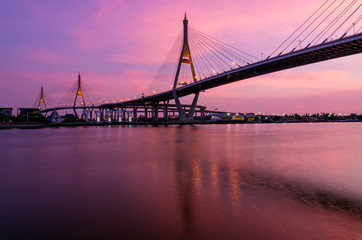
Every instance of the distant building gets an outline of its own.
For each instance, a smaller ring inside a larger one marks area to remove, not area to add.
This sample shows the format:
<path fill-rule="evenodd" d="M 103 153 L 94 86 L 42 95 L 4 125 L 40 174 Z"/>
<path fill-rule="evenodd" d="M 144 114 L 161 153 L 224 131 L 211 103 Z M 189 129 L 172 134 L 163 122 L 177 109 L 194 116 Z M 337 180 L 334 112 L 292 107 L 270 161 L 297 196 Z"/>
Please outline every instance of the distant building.
<path fill-rule="evenodd" d="M 12 116 L 12 112 L 13 108 L 0 108 L 0 121 L 3 122 L 3 121 L 8 122 Z"/>
<path fill-rule="evenodd" d="M 18 121 L 29 122 L 45 122 L 48 120 L 39 112 L 41 111 L 37 108 L 18 108 L 17 113 L 17 119 Z"/>
<path fill-rule="evenodd" d="M 253 113 L 245 113 L 244 115 L 247 121 L 250 122 L 254 121 L 255 119 L 255 114 Z"/>
<path fill-rule="evenodd" d="M 221 117 L 216 115 L 212 115 L 210 119 L 211 120 L 215 121 L 223 119 Z"/>
<path fill-rule="evenodd" d="M 37 108 L 18 108 L 17 111 L 17 116 L 26 116 L 30 114 L 39 114 L 40 112 L 41 111 Z"/>
<path fill-rule="evenodd" d="M 49 117 L 48 118 L 49 121 L 54 124 L 58 124 L 58 123 L 62 122 L 62 119 L 59 115 L 57 111 L 53 111 Z"/>
<path fill-rule="evenodd" d="M 224 119 L 222 120 L 231 119 L 230 113 L 222 112 L 219 112 L 210 114 L 209 115 L 212 121 L 213 120 L 217 120 Z"/>
<path fill-rule="evenodd" d="M 66 113 L 65 115 L 61 117 L 63 122 L 74 122 L 79 120 L 79 119 L 76 115 L 72 114 L 68 114 Z"/>
<path fill-rule="evenodd" d="M 244 121 L 245 119 L 245 117 L 241 114 L 237 113 L 232 116 L 232 120 Z"/>

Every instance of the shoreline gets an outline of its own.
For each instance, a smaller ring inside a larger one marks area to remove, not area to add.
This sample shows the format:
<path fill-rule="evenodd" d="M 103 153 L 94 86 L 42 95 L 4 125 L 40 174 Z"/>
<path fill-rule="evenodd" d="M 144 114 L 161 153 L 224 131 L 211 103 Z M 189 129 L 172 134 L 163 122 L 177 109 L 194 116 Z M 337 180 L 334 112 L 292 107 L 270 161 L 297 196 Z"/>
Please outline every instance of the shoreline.
<path fill-rule="evenodd" d="M 201 121 L 179 122 L 161 122 L 157 123 L 147 122 L 137 122 L 133 123 L 125 122 L 120 123 L 116 122 L 110 122 L 112 123 L 104 122 L 99 123 L 93 122 L 74 122 L 54 124 L 48 123 L 0 123 L 0 130 L 7 129 L 31 129 L 48 128 L 69 127 L 92 126 L 157 126 L 180 125 L 193 125 L 197 124 L 201 125 L 222 124 L 268 124 L 299 123 L 349 123 L 362 122 L 362 120 L 340 120 L 330 121 L 332 120 L 324 121 L 296 121 L 274 122 L 267 122 L 257 121 L 249 122 L 234 120 L 219 120 L 217 121 Z"/>

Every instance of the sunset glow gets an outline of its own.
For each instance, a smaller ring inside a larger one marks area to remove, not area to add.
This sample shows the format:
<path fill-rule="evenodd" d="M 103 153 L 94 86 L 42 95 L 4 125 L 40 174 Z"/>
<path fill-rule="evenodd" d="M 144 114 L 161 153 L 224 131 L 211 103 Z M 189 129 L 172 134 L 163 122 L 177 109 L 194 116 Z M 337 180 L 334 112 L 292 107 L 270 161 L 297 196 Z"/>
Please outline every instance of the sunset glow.
<path fill-rule="evenodd" d="M 182 30 L 182 20 L 186 11 L 190 26 L 219 40 L 259 58 L 265 58 L 323 3 L 323 1 L 304 0 L 302 5 L 300 1 L 277 0 L 245 1 L 163 1 L 94 0 L 88 1 L 27 1 L 16 0 L 3 2 L 0 11 L 0 28 L 2 35 L 0 42 L 0 107 L 31 107 L 43 86 L 46 93 L 58 102 L 76 81 L 78 72 L 82 74 L 82 79 L 99 97 L 113 100 L 141 97 L 141 93 L 148 95 L 146 91 L 166 56 Z M 283 113 L 332 112 L 345 113 L 362 112 L 362 63 L 360 54 L 279 72 L 230 84 L 200 93 L 199 104 L 205 102 L 208 109 L 243 112 Z M 173 83 L 166 83 L 166 88 Z"/>

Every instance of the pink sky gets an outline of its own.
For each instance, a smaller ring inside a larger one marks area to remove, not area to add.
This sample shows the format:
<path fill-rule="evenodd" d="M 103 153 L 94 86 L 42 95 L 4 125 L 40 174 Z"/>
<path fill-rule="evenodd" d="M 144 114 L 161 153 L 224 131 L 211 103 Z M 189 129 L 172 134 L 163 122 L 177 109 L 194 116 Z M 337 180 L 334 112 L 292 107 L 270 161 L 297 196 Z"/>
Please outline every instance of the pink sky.
<path fill-rule="evenodd" d="M 62 98 L 77 79 L 78 72 L 82 73 L 82 78 L 89 87 L 101 97 L 112 98 L 131 96 L 146 91 L 161 64 L 181 31 L 184 12 L 188 13 L 189 25 L 215 38 L 258 57 L 268 55 L 324 2 L 312 0 L 296 1 L 281 0 L 239 1 L 168 1 L 164 0 L 148 1 L 114 0 L 108 1 L 96 0 L 84 1 L 76 0 L 52 1 L 40 0 L 28 1 L 15 0 L 3 2 L 0 11 L 0 28 L 2 36 L 0 40 L 0 107 L 32 107 L 42 85 L 47 95 L 57 102 Z M 280 113 L 334 112 L 339 113 L 362 112 L 362 66 L 361 55 L 357 55 L 288 70 L 258 77 L 202 92 L 199 103 L 204 104 L 210 109 L 245 112 Z"/>

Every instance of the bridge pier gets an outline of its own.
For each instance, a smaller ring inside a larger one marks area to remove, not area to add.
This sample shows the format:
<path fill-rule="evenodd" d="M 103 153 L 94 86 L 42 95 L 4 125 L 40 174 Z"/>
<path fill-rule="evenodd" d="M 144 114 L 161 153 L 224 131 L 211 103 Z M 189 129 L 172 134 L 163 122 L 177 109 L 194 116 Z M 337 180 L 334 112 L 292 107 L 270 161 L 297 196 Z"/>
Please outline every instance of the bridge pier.
<path fill-rule="evenodd" d="M 164 105 L 164 110 L 163 114 L 164 116 L 164 121 L 167 122 L 168 120 L 168 107 L 169 101 L 163 101 Z"/>
<path fill-rule="evenodd" d="M 195 93 L 195 94 L 192 104 L 188 113 L 187 118 L 189 120 L 193 120 L 194 112 L 195 114 L 196 105 L 198 100 L 199 94 L 199 92 Z"/>
<path fill-rule="evenodd" d="M 153 123 L 158 123 L 158 107 L 159 103 L 157 102 L 158 103 L 153 103 L 152 106 L 152 119 Z"/>
<path fill-rule="evenodd" d="M 117 107 L 115 111 L 115 121 L 120 122 L 119 119 L 120 121 L 119 108 L 120 107 Z"/>
<path fill-rule="evenodd" d="M 148 120 L 148 109 L 146 105 L 144 108 L 144 114 L 146 123 Z"/>
<path fill-rule="evenodd" d="M 178 112 L 180 120 L 183 121 L 187 120 L 186 119 L 186 117 L 184 109 L 183 109 L 179 99 L 177 95 L 175 88 L 172 92 L 175 102 Z"/>
<path fill-rule="evenodd" d="M 112 121 L 114 121 L 118 120 L 117 117 L 117 111 L 113 109 L 112 110 Z"/>
<path fill-rule="evenodd" d="M 133 120 L 136 121 L 137 117 L 137 108 L 135 105 L 133 108 Z"/>
<path fill-rule="evenodd" d="M 91 108 L 89 108 L 90 113 L 90 117 L 91 121 L 93 120 L 92 115 L 93 117 L 94 105 L 93 103 Z"/>
<path fill-rule="evenodd" d="M 122 121 L 124 122 L 126 119 L 126 109 L 124 108 L 122 108 Z"/>
<path fill-rule="evenodd" d="M 183 107 L 177 95 L 176 91 L 173 91 L 173 95 L 175 100 L 175 102 L 177 109 L 179 115 L 180 121 L 192 121 L 194 118 L 195 111 L 196 109 L 197 103 L 199 96 L 199 92 L 195 93 L 195 95 L 192 103 L 187 113 L 186 112 L 186 107 Z"/>

